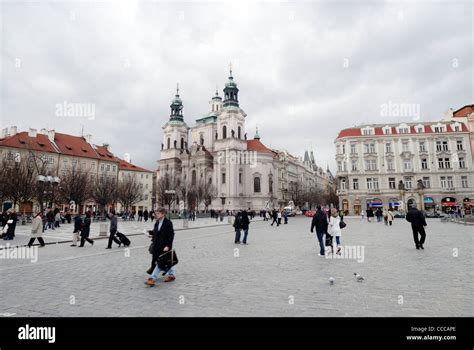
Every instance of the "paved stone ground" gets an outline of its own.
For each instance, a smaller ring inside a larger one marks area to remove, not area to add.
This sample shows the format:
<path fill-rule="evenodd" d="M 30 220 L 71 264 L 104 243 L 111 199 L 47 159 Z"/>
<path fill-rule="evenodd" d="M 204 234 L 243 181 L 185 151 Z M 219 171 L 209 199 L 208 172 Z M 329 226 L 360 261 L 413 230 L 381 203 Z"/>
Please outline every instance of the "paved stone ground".
<path fill-rule="evenodd" d="M 252 222 L 248 246 L 234 244 L 231 225 L 177 231 L 174 244 L 181 262 L 176 266 L 177 278 L 173 283 L 160 283 L 154 288 L 145 287 L 144 283 L 151 258 L 147 250 L 150 240 L 143 235 L 133 236 L 130 249 L 105 250 L 106 240 L 97 240 L 95 245 L 72 249 L 67 243 L 38 248 L 39 259 L 35 264 L 27 260 L 0 259 L 0 315 L 27 316 L 305 316 L 474 316 L 473 260 L 473 227 L 449 223 L 444 224 L 436 219 L 428 220 L 426 250 L 415 250 L 409 224 L 402 219 L 397 219 L 392 227 L 355 218 L 347 219 L 348 226 L 343 231 L 343 245 L 364 247 L 364 259 L 362 263 L 354 259 L 329 259 L 318 257 L 317 239 L 309 231 L 310 217 L 291 218 L 289 224 L 271 228 L 268 222 Z M 355 282 L 354 271 L 366 277 L 363 283 Z M 335 277 L 335 284 L 331 286 L 328 281 L 329 277 Z"/>

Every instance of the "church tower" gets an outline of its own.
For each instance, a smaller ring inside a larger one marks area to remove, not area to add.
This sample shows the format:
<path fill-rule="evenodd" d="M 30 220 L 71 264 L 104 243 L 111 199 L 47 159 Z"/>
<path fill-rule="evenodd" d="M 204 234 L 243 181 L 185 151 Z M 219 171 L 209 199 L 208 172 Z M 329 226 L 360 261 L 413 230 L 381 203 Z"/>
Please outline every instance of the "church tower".
<path fill-rule="evenodd" d="M 161 146 L 160 171 L 164 173 L 170 172 L 171 174 L 180 173 L 181 161 L 179 158 L 181 154 L 187 150 L 188 146 L 188 134 L 189 126 L 184 122 L 183 111 L 183 103 L 179 94 L 179 86 L 177 86 L 176 94 L 170 106 L 171 112 L 169 121 L 162 127 L 164 131 L 163 142 Z"/>

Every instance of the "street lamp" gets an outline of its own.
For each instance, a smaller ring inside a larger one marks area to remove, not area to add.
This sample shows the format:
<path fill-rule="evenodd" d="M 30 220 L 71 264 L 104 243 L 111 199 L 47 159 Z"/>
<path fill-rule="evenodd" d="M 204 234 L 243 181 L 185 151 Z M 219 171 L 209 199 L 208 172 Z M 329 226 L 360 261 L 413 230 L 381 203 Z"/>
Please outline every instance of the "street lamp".
<path fill-rule="evenodd" d="M 37 177 L 37 181 L 41 184 L 42 188 L 42 193 L 46 195 L 46 204 L 48 208 L 49 206 L 49 197 L 51 197 L 51 207 L 53 206 L 54 196 L 54 188 L 58 186 L 60 183 L 60 178 L 51 176 L 38 175 Z"/>
<path fill-rule="evenodd" d="M 424 211 L 424 191 L 425 187 L 422 180 L 420 178 L 417 182 L 417 191 L 420 197 L 420 210 Z"/>

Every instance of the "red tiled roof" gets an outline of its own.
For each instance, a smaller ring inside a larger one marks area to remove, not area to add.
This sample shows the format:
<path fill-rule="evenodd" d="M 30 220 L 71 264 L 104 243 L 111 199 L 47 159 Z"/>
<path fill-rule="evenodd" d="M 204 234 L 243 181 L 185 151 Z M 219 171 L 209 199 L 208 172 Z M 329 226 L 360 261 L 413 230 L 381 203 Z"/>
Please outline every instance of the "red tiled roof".
<path fill-rule="evenodd" d="M 32 137 L 28 136 L 28 132 L 20 132 L 12 136 L 8 136 L 0 140 L 0 146 L 12 147 L 17 148 L 26 149 L 30 149 L 35 151 L 39 151 L 53 153 L 58 153 L 58 151 L 55 147 L 53 143 L 51 143 L 47 136 L 42 134 L 37 134 L 36 137 Z"/>
<path fill-rule="evenodd" d="M 361 128 L 347 128 L 349 129 L 344 129 L 340 131 L 336 139 L 351 137 L 363 136 L 362 133 Z M 374 135 L 371 136 L 382 136 L 384 135 L 382 127 L 375 127 Z M 424 124 L 424 134 L 430 134 L 434 132 L 429 124 Z M 410 125 L 410 134 L 418 134 L 416 131 L 416 125 Z M 464 123 L 460 123 L 461 127 L 461 132 L 467 132 L 468 130 Z M 447 126 L 447 132 L 454 132 L 450 124 L 443 124 Z M 393 136 L 398 134 L 396 127 L 391 127 L 392 131 Z M 405 133 L 401 135 L 406 135 Z"/>
<path fill-rule="evenodd" d="M 94 150 L 90 144 L 82 137 L 74 136 L 66 134 L 59 133 L 55 133 L 55 142 L 61 153 L 65 155 L 83 157 L 98 159 L 99 158 Z"/>
<path fill-rule="evenodd" d="M 100 159 L 110 161 L 118 161 L 116 160 L 120 158 L 116 158 L 105 146 L 95 146 L 96 153 L 97 153 Z"/>
<path fill-rule="evenodd" d="M 465 117 L 468 115 L 472 113 L 474 113 L 474 105 L 467 105 L 453 112 L 453 117 Z"/>
<path fill-rule="evenodd" d="M 273 152 L 260 142 L 261 141 L 257 139 L 253 139 L 251 140 L 247 140 L 247 150 L 250 151 L 254 151 L 264 153 L 268 153 L 274 155 L 274 152 Z"/>
<path fill-rule="evenodd" d="M 148 172 L 152 173 L 153 172 L 144 168 L 139 167 L 117 157 L 115 157 L 115 160 L 119 162 L 119 170 L 134 171 L 144 172 Z"/>

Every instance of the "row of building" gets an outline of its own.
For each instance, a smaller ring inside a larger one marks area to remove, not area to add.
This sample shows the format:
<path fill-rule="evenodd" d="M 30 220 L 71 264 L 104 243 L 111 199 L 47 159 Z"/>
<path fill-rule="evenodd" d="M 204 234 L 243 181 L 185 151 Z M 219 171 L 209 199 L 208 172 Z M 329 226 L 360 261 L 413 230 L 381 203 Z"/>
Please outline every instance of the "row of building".
<path fill-rule="evenodd" d="M 474 144 L 474 105 L 467 105 L 455 111 L 449 110 L 443 119 L 437 122 L 362 125 L 357 127 L 341 130 L 335 140 L 337 168 L 337 193 L 339 197 L 339 206 L 350 215 L 360 215 L 362 211 L 370 207 L 380 207 L 406 211 L 414 204 L 428 211 L 446 211 L 463 209 L 470 213 L 474 200 L 474 172 L 473 168 Z"/>
<path fill-rule="evenodd" d="M 38 131 L 34 129 L 18 132 L 16 127 L 4 128 L 0 137 L 0 159 L 9 162 L 20 162 L 33 157 L 40 159 L 45 166 L 43 176 L 50 176 L 61 181 L 72 168 L 80 169 L 88 174 L 92 181 L 103 177 L 118 180 L 133 176 L 139 184 L 142 193 L 140 201 L 134 205 L 133 210 L 152 210 L 152 195 L 154 172 L 145 169 L 132 164 L 128 161 L 117 157 L 110 150 L 106 143 L 100 146 L 91 144 L 91 134 L 83 137 L 70 135 L 44 129 Z M 17 210 L 29 213 L 38 208 L 38 203 L 28 202 L 18 204 Z M 77 209 L 83 213 L 87 206 L 96 211 L 97 207 L 93 200 L 89 200 L 84 203 L 82 208 Z M 6 200 L 2 203 L 2 209 L 7 211 L 12 205 L 11 201 Z M 63 209 L 69 208 L 69 203 L 62 204 Z M 116 208 L 120 210 L 120 204 Z"/>

